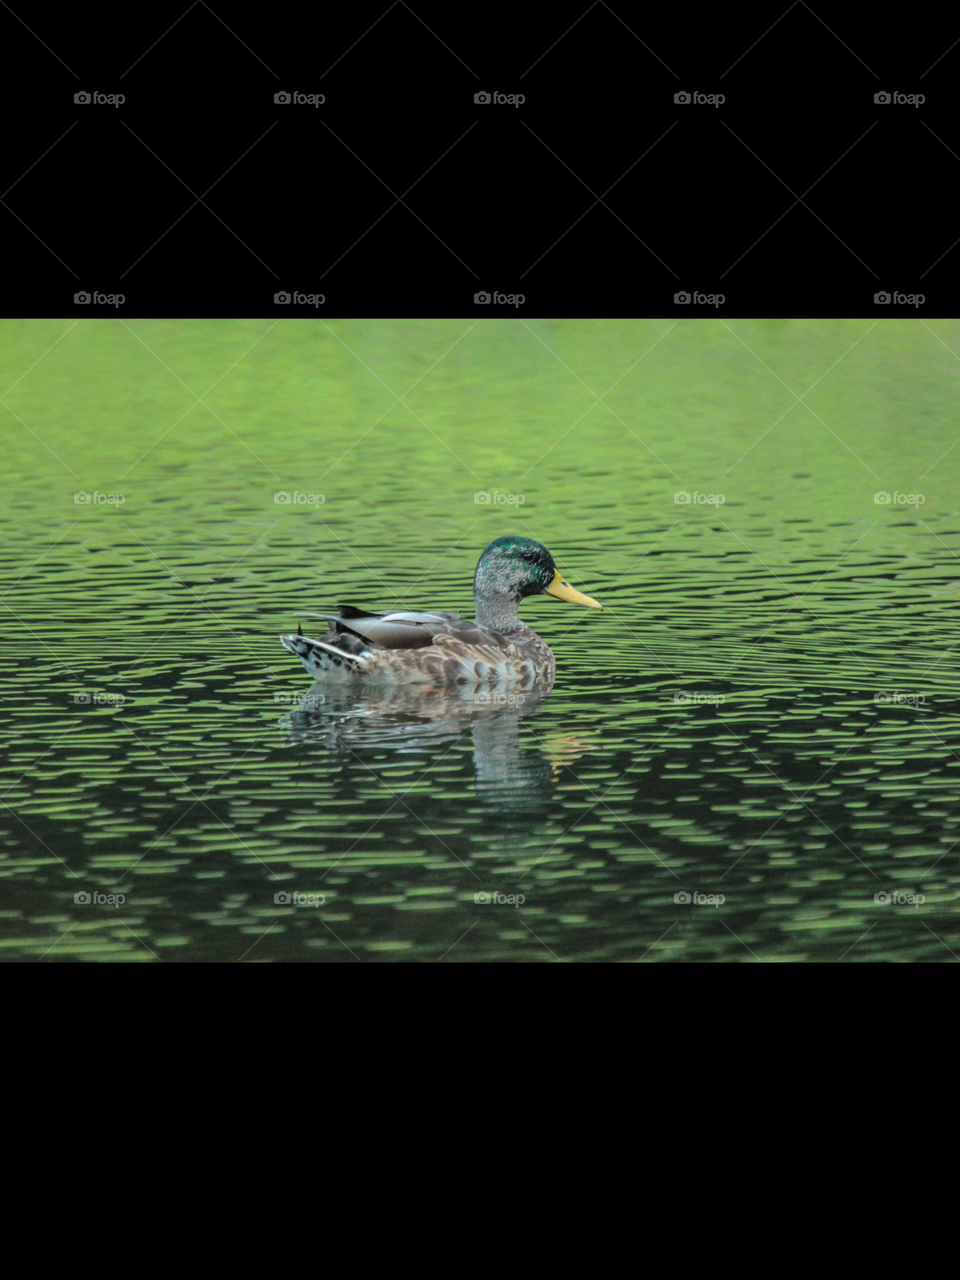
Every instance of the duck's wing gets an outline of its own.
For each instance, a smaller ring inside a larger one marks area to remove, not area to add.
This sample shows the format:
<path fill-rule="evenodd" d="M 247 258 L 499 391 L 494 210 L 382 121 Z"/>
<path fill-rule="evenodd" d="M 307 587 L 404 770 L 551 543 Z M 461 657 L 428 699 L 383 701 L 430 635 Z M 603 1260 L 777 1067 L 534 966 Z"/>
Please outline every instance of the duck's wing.
<path fill-rule="evenodd" d="M 366 678 L 449 686 L 469 683 L 514 685 L 519 681 L 526 690 L 539 681 L 548 693 L 553 681 L 554 659 L 547 645 L 528 628 L 521 629 L 525 634 L 508 636 L 452 614 L 389 613 L 379 614 L 364 612 L 357 616 L 310 614 L 304 616 L 324 618 L 330 629 L 318 640 L 302 636 L 281 636 L 282 645 L 300 658 L 307 670 L 317 678 L 358 673 Z"/>
<path fill-rule="evenodd" d="M 347 606 L 342 608 L 339 615 L 307 613 L 300 616 L 311 618 L 321 618 L 331 623 L 331 631 L 336 635 L 356 636 L 373 645 L 388 649 L 422 648 L 434 643 L 435 638 L 453 627 L 476 624 L 463 624 L 456 613 L 422 613 L 405 611 L 377 613 L 366 612 Z"/>

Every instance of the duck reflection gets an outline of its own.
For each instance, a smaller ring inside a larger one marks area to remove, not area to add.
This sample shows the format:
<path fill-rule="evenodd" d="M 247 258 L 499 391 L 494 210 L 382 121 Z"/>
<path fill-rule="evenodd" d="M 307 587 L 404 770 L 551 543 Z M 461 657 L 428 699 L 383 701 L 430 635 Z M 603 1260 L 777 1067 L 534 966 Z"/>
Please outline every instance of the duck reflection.
<path fill-rule="evenodd" d="M 550 691 L 500 692 L 488 687 L 462 687 L 425 692 L 404 688 L 357 693 L 332 689 L 329 683 L 317 683 L 303 696 L 298 709 L 287 714 L 281 722 L 288 746 L 320 742 L 331 751 L 346 754 L 372 749 L 441 757 L 469 733 L 472 737 L 477 794 L 485 809 L 511 815 L 546 813 L 548 809 L 561 768 L 592 748 L 580 738 L 553 731 L 532 745 L 521 745 L 521 723 L 534 715 Z"/>

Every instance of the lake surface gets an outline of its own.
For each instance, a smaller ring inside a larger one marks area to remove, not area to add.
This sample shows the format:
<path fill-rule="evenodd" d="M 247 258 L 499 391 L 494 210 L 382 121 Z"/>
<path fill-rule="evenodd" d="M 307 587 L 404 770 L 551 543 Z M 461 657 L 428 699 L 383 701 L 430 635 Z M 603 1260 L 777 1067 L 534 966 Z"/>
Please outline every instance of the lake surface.
<path fill-rule="evenodd" d="M 960 710 L 956 674 L 960 641 L 960 323 L 953 321 L 591 320 L 0 322 L 4 500 L 0 508 L 3 757 L 0 781 L 0 956 L 9 961 L 239 961 L 955 961 L 960 953 Z M 462 695 L 319 692 L 278 640 L 304 610 L 338 606 L 472 609 L 473 566 L 488 541 L 512 531 L 542 540 L 575 586 L 605 603 L 603 614 L 536 597 L 520 610 L 557 653 L 557 682 L 550 698 L 482 704 Z"/>

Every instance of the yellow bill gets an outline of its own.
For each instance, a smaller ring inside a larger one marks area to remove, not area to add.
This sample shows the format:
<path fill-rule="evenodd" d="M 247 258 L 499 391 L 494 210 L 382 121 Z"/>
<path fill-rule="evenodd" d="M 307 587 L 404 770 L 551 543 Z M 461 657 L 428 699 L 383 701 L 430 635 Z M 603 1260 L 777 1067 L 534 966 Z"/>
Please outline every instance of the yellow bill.
<path fill-rule="evenodd" d="M 575 603 L 594 608 L 600 609 L 604 608 L 598 601 L 576 590 L 565 581 L 558 570 L 552 582 L 543 592 L 565 601 Z"/>

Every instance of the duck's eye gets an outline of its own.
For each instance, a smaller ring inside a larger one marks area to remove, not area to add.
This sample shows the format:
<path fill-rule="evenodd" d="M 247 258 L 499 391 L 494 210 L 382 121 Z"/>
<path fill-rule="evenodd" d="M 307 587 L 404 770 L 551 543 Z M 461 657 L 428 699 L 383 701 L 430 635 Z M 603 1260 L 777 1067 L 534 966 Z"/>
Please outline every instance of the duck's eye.
<path fill-rule="evenodd" d="M 522 554 L 522 558 L 528 561 L 533 561 L 536 557 L 534 552 L 530 551 L 524 551 Z"/>

